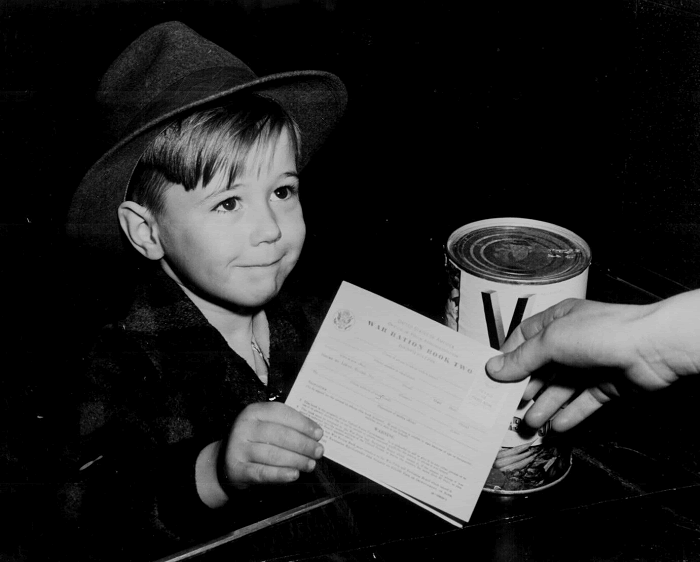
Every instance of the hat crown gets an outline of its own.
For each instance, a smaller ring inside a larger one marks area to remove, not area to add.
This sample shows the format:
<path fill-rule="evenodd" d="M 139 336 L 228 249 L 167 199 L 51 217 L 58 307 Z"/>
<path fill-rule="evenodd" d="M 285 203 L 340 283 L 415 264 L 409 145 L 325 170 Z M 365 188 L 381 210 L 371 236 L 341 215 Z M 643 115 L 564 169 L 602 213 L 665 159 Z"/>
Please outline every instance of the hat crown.
<path fill-rule="evenodd" d="M 168 22 L 151 28 L 136 39 L 110 66 L 100 83 L 96 98 L 103 112 L 108 140 L 114 142 L 123 136 L 130 123 L 152 102 L 163 92 L 184 78 L 206 68 L 225 67 L 240 70 L 241 83 L 257 78 L 250 68 L 239 59 L 215 44 L 201 36 L 180 22 Z"/>

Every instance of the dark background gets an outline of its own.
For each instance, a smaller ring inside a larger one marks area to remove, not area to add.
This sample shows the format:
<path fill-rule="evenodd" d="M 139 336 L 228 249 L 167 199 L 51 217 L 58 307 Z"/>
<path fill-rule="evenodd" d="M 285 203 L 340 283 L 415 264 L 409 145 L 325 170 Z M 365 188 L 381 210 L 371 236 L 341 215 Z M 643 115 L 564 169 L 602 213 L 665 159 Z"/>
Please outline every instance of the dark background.
<path fill-rule="evenodd" d="M 700 115 L 700 0 L 545 2 L 379 2 L 364 0 L 98 0 L 5 1 L 1 4 L 2 44 L 0 129 L 3 202 L 0 206 L 1 288 L 5 297 L 6 353 L 21 362 L 80 354 L 92 335 L 113 313 L 130 286 L 132 271 L 113 256 L 76 256 L 66 251 L 61 228 L 72 190 L 103 151 L 91 103 L 100 78 L 113 59 L 144 30 L 162 21 L 177 19 L 233 52 L 261 75 L 285 70 L 322 69 L 337 73 L 347 85 L 350 101 L 345 119 L 329 143 L 304 171 L 303 201 L 309 233 L 305 253 L 290 282 L 322 292 L 343 278 L 434 317 L 445 301 L 442 248 L 450 232 L 471 221 L 504 215 L 545 220 L 571 229 L 589 242 L 597 267 L 610 268 L 633 283 L 662 285 L 662 295 L 700 286 L 700 233 L 695 219 L 700 203 Z M 49 345 L 48 353 L 36 354 L 35 345 Z M 26 368 L 28 376 L 46 371 Z"/>
<path fill-rule="evenodd" d="M 139 0 L 7 1 L 0 3 L 2 34 L 0 109 L 2 200 L 0 207 L 0 289 L 3 295 L 1 361 L 2 426 L 5 488 L 46 476 L 32 459 L 51 450 L 61 407 L 91 335 L 119 306 L 132 281 L 131 271 L 111 255 L 83 261 L 66 246 L 61 227 L 73 189 L 104 149 L 96 132 L 91 98 L 106 67 L 137 36 L 155 23 L 177 19 L 239 56 L 259 75 L 288 70 L 319 69 L 336 73 L 348 85 L 349 103 L 345 121 L 303 174 L 303 201 L 309 233 L 305 253 L 290 282 L 320 292 L 345 279 L 432 316 L 447 299 L 443 284 L 443 246 L 449 234 L 464 223 L 491 217 L 512 216 L 545 220 L 573 230 L 592 245 L 594 264 L 637 285 L 652 284 L 661 296 L 700 286 L 700 230 L 696 216 L 700 208 L 700 0 L 592 0 L 588 2 L 384 2 L 364 0 L 307 1 Z"/>
<path fill-rule="evenodd" d="M 155 23 L 177 18 L 236 54 L 260 75 L 285 70 L 312 68 L 333 71 L 346 82 L 351 100 L 346 118 L 329 145 L 305 171 L 304 205 L 310 232 L 307 254 L 299 268 L 318 274 L 318 255 L 328 276 L 347 279 L 418 308 L 424 306 L 414 293 L 435 292 L 436 279 L 442 276 L 442 246 L 451 231 L 470 221 L 499 216 L 516 216 L 546 220 L 574 230 L 591 244 L 595 263 L 637 264 L 691 289 L 700 286 L 700 235 L 694 220 L 699 205 L 700 1 L 686 1 L 491 2 L 465 7 L 456 2 L 409 2 L 254 0 L 126 0 L 14 1 L 2 3 L 2 162 L 5 205 L 0 208 L 3 278 L 20 302 L 42 314 L 47 299 L 62 298 L 54 292 L 68 279 L 76 285 L 61 249 L 62 220 L 73 189 L 104 149 L 93 129 L 92 96 L 106 67 L 133 38 Z M 114 277 L 86 282 L 80 291 L 92 291 L 94 283 L 110 285 Z"/>

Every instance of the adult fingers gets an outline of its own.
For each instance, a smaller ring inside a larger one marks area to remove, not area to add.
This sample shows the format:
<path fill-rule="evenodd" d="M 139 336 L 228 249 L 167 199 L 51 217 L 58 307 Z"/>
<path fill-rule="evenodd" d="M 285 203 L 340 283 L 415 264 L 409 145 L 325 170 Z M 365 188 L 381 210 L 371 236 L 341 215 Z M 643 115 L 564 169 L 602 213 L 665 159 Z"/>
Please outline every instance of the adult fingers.
<path fill-rule="evenodd" d="M 522 399 L 524 402 L 528 402 L 536 396 L 541 390 L 545 384 L 545 380 L 538 378 L 532 378 L 528 383 L 526 388 L 523 394 Z"/>
<path fill-rule="evenodd" d="M 547 387 L 537 398 L 534 403 L 528 410 L 525 415 L 524 421 L 528 426 L 536 429 L 541 427 L 556 414 L 569 401 L 576 391 L 574 387 L 558 384 L 555 382 Z"/>
<path fill-rule="evenodd" d="M 493 357 L 487 361 L 486 366 L 487 372 L 493 379 L 506 382 L 522 380 L 541 367 L 549 362 L 552 359 L 551 350 L 541 344 L 542 334 L 540 333 L 531 339 L 527 340 L 512 351 Z"/>
<path fill-rule="evenodd" d="M 523 332 L 523 325 L 522 323 L 515 328 L 515 329 L 506 340 L 500 347 L 500 351 L 507 353 L 512 351 L 520 345 L 525 342 L 527 338 L 525 336 Z"/>
<path fill-rule="evenodd" d="M 547 364 L 537 370 L 529 381 L 521 399 L 526 402 L 536 398 L 542 390 L 546 387 L 556 378 L 561 374 L 561 366 L 555 366 L 551 364 Z"/>
<path fill-rule="evenodd" d="M 569 314 L 579 301 L 576 299 L 567 299 L 523 320 L 516 328 L 500 348 L 505 354 L 514 350 L 523 343 L 534 338 L 540 334 L 555 321 Z"/>
<path fill-rule="evenodd" d="M 542 366 L 552 360 L 553 351 L 542 341 L 545 331 L 551 324 L 569 314 L 581 301 L 577 299 L 567 299 L 524 320 L 512 333 L 501 348 L 504 354 L 490 359 L 486 366 L 487 373 L 494 379 L 504 381 L 515 381 L 523 379 Z"/>
<path fill-rule="evenodd" d="M 493 357 L 487 363 L 487 373 L 495 379 L 503 381 L 512 381 L 521 380 L 552 360 L 559 351 L 558 346 L 562 340 L 562 336 L 551 337 L 552 325 L 576 310 L 576 306 L 580 306 L 586 302 L 578 299 L 567 299 L 555 305 L 524 320 L 516 329 L 501 348 L 505 355 Z"/>
<path fill-rule="evenodd" d="M 598 387 L 593 387 L 585 390 L 568 405 L 558 413 L 552 422 L 552 430 L 559 432 L 563 432 L 569 430 L 594 413 L 602 406 L 606 403 L 611 400 L 611 394 L 604 392 Z"/>

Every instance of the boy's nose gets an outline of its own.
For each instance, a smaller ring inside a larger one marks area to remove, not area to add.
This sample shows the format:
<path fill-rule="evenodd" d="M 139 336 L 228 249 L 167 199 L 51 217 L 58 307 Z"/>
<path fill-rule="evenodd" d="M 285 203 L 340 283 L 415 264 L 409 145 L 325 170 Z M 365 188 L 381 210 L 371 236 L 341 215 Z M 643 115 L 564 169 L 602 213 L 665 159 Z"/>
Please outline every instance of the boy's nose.
<path fill-rule="evenodd" d="M 253 227 L 251 231 L 251 244 L 256 245 L 262 243 L 273 243 L 280 239 L 282 233 L 278 223 L 276 215 L 269 205 L 261 205 L 255 214 L 253 221 Z"/>

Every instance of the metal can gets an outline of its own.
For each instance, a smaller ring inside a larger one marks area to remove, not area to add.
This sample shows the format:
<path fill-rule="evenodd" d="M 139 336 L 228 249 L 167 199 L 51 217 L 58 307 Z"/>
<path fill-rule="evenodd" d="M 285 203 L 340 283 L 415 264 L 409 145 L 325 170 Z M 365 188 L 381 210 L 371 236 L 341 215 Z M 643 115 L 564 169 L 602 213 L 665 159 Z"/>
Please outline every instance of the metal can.
<path fill-rule="evenodd" d="M 524 319 L 570 297 L 585 298 L 591 252 L 588 243 L 571 231 L 551 223 L 521 218 L 494 218 L 468 224 L 451 233 L 445 248 L 445 264 L 450 288 L 443 320 L 447 326 L 498 350 L 510 334 Z M 516 411 L 484 490 L 501 494 L 524 494 L 544 489 L 562 480 L 571 468 L 571 454 L 556 440 L 546 438 L 548 424 L 535 435 L 525 435 L 517 429 L 530 404 L 524 404 Z"/>

